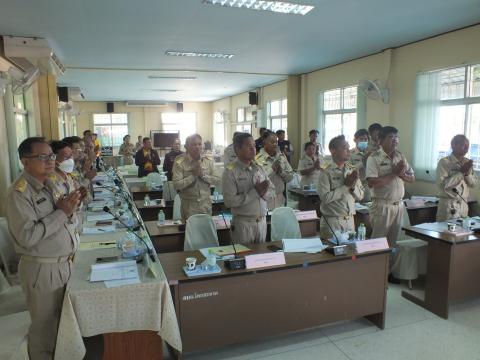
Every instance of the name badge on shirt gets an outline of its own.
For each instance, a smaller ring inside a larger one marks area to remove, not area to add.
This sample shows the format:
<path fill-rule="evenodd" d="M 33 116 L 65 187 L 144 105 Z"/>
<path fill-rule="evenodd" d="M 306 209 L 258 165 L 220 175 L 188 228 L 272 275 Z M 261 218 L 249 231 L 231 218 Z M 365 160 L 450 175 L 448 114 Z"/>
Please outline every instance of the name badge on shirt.
<path fill-rule="evenodd" d="M 46 198 L 42 198 L 36 201 L 37 204 L 41 204 L 42 202 L 46 201 Z"/>
<path fill-rule="evenodd" d="M 381 163 L 380 166 L 387 166 L 390 164 L 388 163 Z"/>

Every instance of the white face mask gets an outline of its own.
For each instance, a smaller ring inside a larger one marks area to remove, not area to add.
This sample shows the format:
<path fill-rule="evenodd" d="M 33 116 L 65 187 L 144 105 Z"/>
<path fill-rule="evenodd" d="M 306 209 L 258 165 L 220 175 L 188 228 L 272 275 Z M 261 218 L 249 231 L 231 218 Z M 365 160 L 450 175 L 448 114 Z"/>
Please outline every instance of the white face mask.
<path fill-rule="evenodd" d="M 75 163 L 72 157 L 61 162 L 58 166 L 59 169 L 68 174 L 73 172 L 75 164 Z"/>

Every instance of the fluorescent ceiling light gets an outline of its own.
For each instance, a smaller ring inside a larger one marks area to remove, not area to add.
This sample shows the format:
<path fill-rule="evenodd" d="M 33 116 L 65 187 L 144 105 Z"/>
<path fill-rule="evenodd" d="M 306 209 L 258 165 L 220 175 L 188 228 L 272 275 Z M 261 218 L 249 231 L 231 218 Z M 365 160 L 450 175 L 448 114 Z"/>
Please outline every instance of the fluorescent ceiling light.
<path fill-rule="evenodd" d="M 280 13 L 300 15 L 304 15 L 311 11 L 315 7 L 310 5 L 305 5 L 282 1 L 273 1 L 251 0 L 203 0 L 204 4 L 218 5 L 227 7 L 240 8 L 245 8 L 249 9 L 258 10 L 268 11 Z"/>
<path fill-rule="evenodd" d="M 152 75 L 148 76 L 148 79 L 157 79 L 176 80 L 189 80 L 187 81 L 193 80 L 197 80 L 197 77 L 176 76 L 161 76 Z"/>
<path fill-rule="evenodd" d="M 183 51 L 172 50 L 164 52 L 166 53 L 164 54 L 168 56 L 187 57 L 194 57 L 211 58 L 230 59 L 234 57 L 234 55 L 232 54 L 210 53 L 203 52 L 189 51 Z"/>

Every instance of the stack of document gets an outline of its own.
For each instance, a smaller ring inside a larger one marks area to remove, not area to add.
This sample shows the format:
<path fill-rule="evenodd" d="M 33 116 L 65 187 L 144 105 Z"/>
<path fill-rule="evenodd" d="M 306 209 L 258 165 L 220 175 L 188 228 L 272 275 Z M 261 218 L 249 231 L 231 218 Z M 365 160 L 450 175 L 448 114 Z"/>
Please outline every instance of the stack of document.
<path fill-rule="evenodd" d="M 115 232 L 115 225 L 111 225 L 112 226 L 87 227 L 84 227 L 82 233 L 82 235 L 96 235 L 110 233 Z"/>
<path fill-rule="evenodd" d="M 430 196 L 411 196 L 412 201 L 413 200 L 418 199 L 424 200 L 425 202 L 429 202 L 436 203 L 440 200 L 439 199 L 438 197 Z"/>
<path fill-rule="evenodd" d="M 88 214 L 87 212 L 87 221 L 103 221 L 110 220 L 114 219 L 113 215 L 109 213 L 93 213 L 89 212 Z"/>
<path fill-rule="evenodd" d="M 317 253 L 323 251 L 327 246 L 323 244 L 320 238 L 303 238 L 299 239 L 282 239 L 283 249 L 284 252 L 298 252 L 313 253 Z"/>
<path fill-rule="evenodd" d="M 140 283 L 137 265 L 135 260 L 131 260 L 127 261 L 121 261 L 95 264 L 91 265 L 90 282 L 104 281 L 107 287 L 112 287 L 136 283 Z"/>

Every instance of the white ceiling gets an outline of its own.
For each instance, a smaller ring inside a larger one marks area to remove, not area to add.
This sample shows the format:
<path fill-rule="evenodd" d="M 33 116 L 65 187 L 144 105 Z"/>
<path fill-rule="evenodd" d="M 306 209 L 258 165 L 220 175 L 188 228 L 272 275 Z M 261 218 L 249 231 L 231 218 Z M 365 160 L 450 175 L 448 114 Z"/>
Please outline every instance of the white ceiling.
<path fill-rule="evenodd" d="M 210 101 L 285 79 L 287 74 L 304 73 L 428 37 L 480 22 L 480 0 L 301 0 L 302 3 L 316 5 L 315 9 L 305 16 L 288 15 L 207 5 L 197 0 L 0 0 L 0 35 L 34 36 L 47 38 L 67 68 L 65 75 L 58 80 L 60 85 L 79 86 L 87 100 L 119 101 L 125 100 Z M 165 57 L 166 50 L 192 50 L 235 54 L 233 60 Z M 172 80 L 149 80 L 148 75 L 175 76 L 196 76 L 196 81 Z M 148 89 L 174 89 L 178 92 L 161 92 Z"/>

